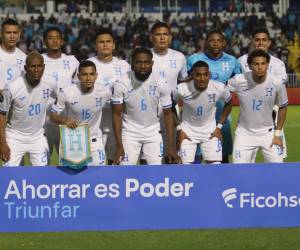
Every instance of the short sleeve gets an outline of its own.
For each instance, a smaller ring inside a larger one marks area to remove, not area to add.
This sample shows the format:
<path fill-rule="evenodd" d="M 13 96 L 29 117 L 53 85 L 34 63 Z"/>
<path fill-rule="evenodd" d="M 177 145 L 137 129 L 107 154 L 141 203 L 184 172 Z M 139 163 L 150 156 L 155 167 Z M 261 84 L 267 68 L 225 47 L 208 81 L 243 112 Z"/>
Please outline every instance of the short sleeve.
<path fill-rule="evenodd" d="M 225 101 L 223 102 L 228 103 L 231 99 L 232 98 L 229 88 L 226 86 L 223 91 L 221 95 L 221 98 Z"/>
<path fill-rule="evenodd" d="M 181 71 L 180 69 L 180 73 L 178 79 L 179 80 L 183 80 L 187 78 L 188 77 L 187 68 L 187 63 L 185 58 L 183 55 L 182 62 L 183 60 Z"/>
<path fill-rule="evenodd" d="M 162 105 L 163 109 L 167 109 L 172 107 L 171 91 L 169 87 L 168 88 L 167 84 L 161 84 L 160 87 L 160 102 Z"/>
<path fill-rule="evenodd" d="M 228 82 L 227 86 L 225 87 L 231 92 L 236 92 L 236 79 L 233 77 L 229 79 Z"/>
<path fill-rule="evenodd" d="M 113 84 L 112 89 L 113 87 L 113 92 L 111 100 L 112 104 L 122 104 L 124 102 L 125 90 L 126 90 L 125 83 L 120 81 L 115 81 Z"/>
<path fill-rule="evenodd" d="M 67 99 L 65 94 L 63 90 L 59 92 L 56 100 L 52 106 L 51 111 L 51 112 L 60 113 L 64 110 L 66 105 Z"/>
<path fill-rule="evenodd" d="M 233 73 L 235 74 L 233 75 L 239 74 L 243 71 L 241 71 L 241 66 L 240 62 L 236 59 L 233 61 L 235 61 Z"/>
<path fill-rule="evenodd" d="M 281 83 L 283 84 L 278 85 L 278 88 L 276 104 L 280 107 L 278 108 L 282 108 L 288 105 L 288 98 L 285 84 Z"/>
<path fill-rule="evenodd" d="M 9 110 L 11 104 L 12 98 L 12 96 L 9 90 L 8 89 L 4 89 L 1 93 L 0 91 L 0 113 L 2 114 L 6 114 Z"/>

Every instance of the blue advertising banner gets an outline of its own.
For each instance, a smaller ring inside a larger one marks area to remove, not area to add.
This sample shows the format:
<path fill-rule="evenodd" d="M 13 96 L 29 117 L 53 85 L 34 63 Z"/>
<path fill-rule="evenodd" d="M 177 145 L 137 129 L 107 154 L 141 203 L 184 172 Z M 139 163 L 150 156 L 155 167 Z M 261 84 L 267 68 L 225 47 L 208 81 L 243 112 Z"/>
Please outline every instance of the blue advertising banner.
<path fill-rule="evenodd" d="M 143 166 L 93 167 L 77 172 L 64 168 L 48 167 L 38 167 L 0 168 L 0 232 L 13 232 L 93 230 L 126 230 L 171 229 L 222 228 L 257 227 L 287 227 L 300 226 L 300 163 L 287 163 L 283 164 L 228 165 L 174 166 Z"/>

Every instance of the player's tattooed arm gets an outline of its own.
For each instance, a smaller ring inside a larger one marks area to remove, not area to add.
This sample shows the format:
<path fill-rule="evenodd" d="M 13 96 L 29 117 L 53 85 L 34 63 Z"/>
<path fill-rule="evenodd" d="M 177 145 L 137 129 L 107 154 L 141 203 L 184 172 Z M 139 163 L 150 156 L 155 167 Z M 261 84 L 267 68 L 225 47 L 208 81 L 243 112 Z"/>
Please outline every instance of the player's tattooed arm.
<path fill-rule="evenodd" d="M 113 104 L 112 107 L 112 116 L 113 128 L 116 144 L 116 149 L 113 161 L 113 165 L 119 165 L 123 157 L 124 157 L 125 153 L 122 142 L 122 120 L 123 104 Z"/>

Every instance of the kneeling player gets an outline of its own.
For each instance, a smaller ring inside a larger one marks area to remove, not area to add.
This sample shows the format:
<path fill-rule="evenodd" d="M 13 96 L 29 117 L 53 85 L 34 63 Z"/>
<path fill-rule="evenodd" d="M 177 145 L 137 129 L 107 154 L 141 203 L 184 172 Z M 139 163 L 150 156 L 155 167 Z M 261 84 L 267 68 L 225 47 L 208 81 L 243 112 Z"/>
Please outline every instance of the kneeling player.
<path fill-rule="evenodd" d="M 268 66 L 270 59 L 270 55 L 262 50 L 255 50 L 249 54 L 247 61 L 252 71 L 243 74 L 237 75 L 229 81 L 228 87 L 237 94 L 240 104 L 240 113 L 237 128 L 235 133 L 235 137 L 233 155 L 233 163 L 251 163 L 256 155 L 257 149 L 261 149 L 264 157 L 265 162 L 283 162 L 283 145 L 281 137 L 281 130 L 284 124 L 286 116 L 288 102 L 286 89 L 281 79 L 276 78 L 271 74 L 267 73 Z M 274 125 L 272 117 L 272 110 L 275 104 L 279 105 L 278 121 L 274 132 Z"/>
<path fill-rule="evenodd" d="M 178 136 L 182 138 L 182 134 L 184 133 L 186 139 L 181 142 L 179 153 L 183 163 L 193 163 L 194 161 L 197 145 L 200 145 L 204 160 L 208 163 L 220 163 L 222 160 L 222 145 L 221 141 L 222 137 L 221 129 L 224 122 L 231 111 L 232 107 L 231 100 L 231 95 L 229 91 L 225 89 L 225 84 L 210 79 L 209 67 L 207 63 L 203 61 L 197 61 L 192 68 L 192 80 L 189 82 L 184 82 L 178 85 L 178 89 L 175 95 L 176 99 L 182 100 L 183 104 L 182 111 L 182 119 Z M 218 125 L 216 125 L 215 112 L 216 114 L 216 102 L 221 99 L 225 101 L 225 105 L 222 111 Z"/>
<path fill-rule="evenodd" d="M 66 125 L 68 128 L 75 129 L 78 125 L 87 124 L 89 128 L 90 132 L 91 151 L 92 155 L 92 161 L 89 165 L 105 165 L 105 153 L 102 141 L 102 134 L 99 127 L 102 114 L 102 109 L 105 104 L 111 97 L 111 93 L 110 89 L 95 83 L 97 76 L 96 67 L 94 63 L 90 61 L 82 61 L 79 66 L 78 73 L 79 84 L 75 84 L 65 87 L 58 95 L 57 101 L 53 106 L 50 118 L 54 123 Z M 66 109 L 66 116 L 59 115 L 61 112 Z"/>

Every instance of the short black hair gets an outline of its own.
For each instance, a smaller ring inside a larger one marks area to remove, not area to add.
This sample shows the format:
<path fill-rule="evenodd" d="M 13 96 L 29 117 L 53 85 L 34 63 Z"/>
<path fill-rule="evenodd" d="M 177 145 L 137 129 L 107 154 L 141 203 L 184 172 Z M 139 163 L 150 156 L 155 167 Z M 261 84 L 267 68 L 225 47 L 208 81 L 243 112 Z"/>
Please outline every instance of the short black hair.
<path fill-rule="evenodd" d="M 132 53 L 132 57 L 131 55 L 132 61 L 133 63 L 137 55 L 142 53 L 145 54 L 149 55 L 151 58 L 152 61 L 153 55 L 150 49 L 143 47 L 139 47 L 135 49 L 134 50 Z"/>
<path fill-rule="evenodd" d="M 265 57 L 268 63 L 270 62 L 270 55 L 266 52 L 264 50 L 258 49 L 257 50 L 253 50 L 248 56 L 247 61 L 248 65 L 252 65 L 250 64 L 252 63 L 254 58 L 257 57 Z"/>
<path fill-rule="evenodd" d="M 170 27 L 167 23 L 163 22 L 157 22 L 154 24 L 153 25 L 150 30 L 150 33 L 154 33 L 154 31 L 158 28 L 166 28 L 170 31 L 168 32 L 172 31 L 170 29 Z"/>
<path fill-rule="evenodd" d="M 105 28 L 101 28 L 96 34 L 96 40 L 98 36 L 102 35 L 107 34 L 111 36 L 114 42 L 115 38 L 114 35 L 111 29 Z"/>
<path fill-rule="evenodd" d="M 48 27 L 43 33 L 43 37 L 44 41 L 46 39 L 49 32 L 54 31 L 58 32 L 59 33 L 61 37 L 63 37 L 63 33 L 62 32 L 60 28 L 59 30 L 59 28 L 55 26 L 50 26 L 52 27 Z"/>
<path fill-rule="evenodd" d="M 82 60 L 79 65 L 78 70 L 79 73 L 82 68 L 90 67 L 94 67 L 96 71 L 97 69 L 95 63 L 89 60 Z"/>
<path fill-rule="evenodd" d="M 217 34 L 221 35 L 224 40 L 225 38 L 225 37 L 222 31 L 223 30 L 217 29 L 212 29 L 208 31 L 206 39 L 207 41 L 212 34 Z"/>
<path fill-rule="evenodd" d="M 2 23 L 1 26 L 1 30 L 3 30 L 4 26 L 9 25 L 14 25 L 20 27 L 19 23 L 15 20 L 10 18 L 7 18 L 9 19 L 5 19 Z"/>
<path fill-rule="evenodd" d="M 261 33 L 263 33 L 267 35 L 270 40 L 270 35 L 268 31 L 265 27 L 261 27 L 256 29 L 255 29 L 253 33 L 253 38 L 254 38 L 256 34 Z"/>
<path fill-rule="evenodd" d="M 191 71 L 192 72 L 195 68 L 204 67 L 208 68 L 209 70 L 209 66 L 206 62 L 199 60 L 201 61 L 197 61 L 197 62 L 193 64 Z"/>
<path fill-rule="evenodd" d="M 26 57 L 25 61 L 25 65 L 28 65 L 31 58 L 36 57 L 41 58 L 44 64 L 44 59 L 43 57 L 39 52 L 35 51 L 31 51 Z"/>

